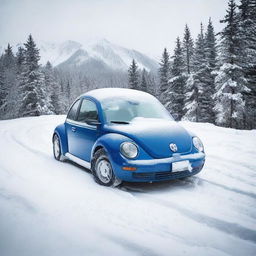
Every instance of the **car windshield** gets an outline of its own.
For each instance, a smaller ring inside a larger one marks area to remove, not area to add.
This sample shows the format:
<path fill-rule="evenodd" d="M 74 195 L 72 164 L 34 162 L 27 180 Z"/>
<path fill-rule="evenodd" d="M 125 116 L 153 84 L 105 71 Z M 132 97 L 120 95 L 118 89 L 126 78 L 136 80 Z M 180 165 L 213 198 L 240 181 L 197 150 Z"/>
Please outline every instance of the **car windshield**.
<path fill-rule="evenodd" d="M 151 118 L 164 119 L 173 120 L 173 118 L 159 101 L 153 97 L 145 99 L 130 99 L 123 97 L 124 98 L 116 97 L 110 97 L 112 98 L 107 98 L 102 101 L 102 107 L 106 122 L 121 123 L 127 123 L 131 122 L 134 118 Z"/>

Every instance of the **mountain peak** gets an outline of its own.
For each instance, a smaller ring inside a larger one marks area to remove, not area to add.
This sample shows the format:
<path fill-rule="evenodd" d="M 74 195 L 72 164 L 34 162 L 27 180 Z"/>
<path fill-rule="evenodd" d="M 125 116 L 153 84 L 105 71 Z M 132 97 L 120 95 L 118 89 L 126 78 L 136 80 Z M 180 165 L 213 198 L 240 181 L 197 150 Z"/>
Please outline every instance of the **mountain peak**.
<path fill-rule="evenodd" d="M 37 42 L 37 45 L 40 50 L 40 57 L 41 55 L 40 64 L 45 65 L 49 60 L 53 66 L 57 66 L 61 64 L 64 66 L 84 66 L 87 62 L 94 63 L 102 63 L 102 66 L 106 66 L 113 70 L 127 70 L 133 59 L 135 59 L 137 63 L 139 68 L 143 69 L 155 71 L 158 65 L 156 61 L 141 53 L 137 51 L 125 48 L 112 43 L 105 38 L 89 39 L 83 45 L 79 42 L 72 40 L 67 40 L 60 43 L 43 41 Z M 22 44 L 18 44 L 13 47 L 14 53 L 17 52 L 17 47 Z M 3 52 L 4 48 L 3 46 L 0 50 Z"/>

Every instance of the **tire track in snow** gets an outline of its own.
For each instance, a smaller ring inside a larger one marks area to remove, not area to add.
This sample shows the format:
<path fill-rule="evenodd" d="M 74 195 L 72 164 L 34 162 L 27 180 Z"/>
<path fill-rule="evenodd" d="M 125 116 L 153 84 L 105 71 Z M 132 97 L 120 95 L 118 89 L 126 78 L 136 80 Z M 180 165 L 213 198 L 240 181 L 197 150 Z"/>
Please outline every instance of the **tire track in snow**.
<path fill-rule="evenodd" d="M 249 197 L 253 199 L 256 199 L 256 194 L 251 192 L 249 192 L 239 189 L 233 187 L 229 187 L 223 184 L 217 183 L 213 181 L 208 180 L 197 176 L 192 176 L 184 179 L 178 180 L 180 179 L 174 180 L 172 181 L 176 183 L 171 183 L 169 188 L 170 188 L 174 189 L 178 187 L 183 184 L 187 184 L 191 186 L 192 187 L 194 187 L 198 185 L 202 185 L 205 183 L 211 184 L 212 185 L 223 189 L 226 190 Z M 149 191 L 146 189 L 131 186 L 129 184 L 125 183 L 123 184 L 125 185 L 121 185 L 120 188 L 122 190 L 130 192 L 137 192 L 146 193 Z M 159 186 L 162 191 L 161 185 L 160 183 L 158 184 L 155 183 L 156 187 L 156 189 L 159 189 Z"/>
<path fill-rule="evenodd" d="M 139 253 L 139 255 L 146 256 L 159 256 L 161 255 L 155 252 L 150 248 L 147 247 L 131 241 L 120 237 L 121 236 L 115 236 L 112 234 L 106 234 L 106 237 L 112 241 L 118 244 L 119 244 L 125 248 L 129 251 L 132 251 L 136 253 Z"/>
<path fill-rule="evenodd" d="M 47 157 L 48 159 L 49 155 L 44 152 L 33 148 L 28 146 L 19 140 L 11 134 L 10 135 L 11 139 L 16 143 L 20 145 L 20 146 L 24 148 L 30 152 L 36 154 L 36 155 L 40 154 L 38 155 L 43 155 Z"/>
<path fill-rule="evenodd" d="M 1 188 L 0 189 L 0 200 L 12 201 L 16 203 L 16 205 L 20 206 L 26 209 L 30 212 L 32 213 L 36 213 L 37 211 L 34 205 L 25 198 L 15 194 L 11 194 L 5 190 Z"/>
<path fill-rule="evenodd" d="M 143 199 L 143 198 L 147 199 L 156 204 L 161 206 L 177 210 L 178 211 L 183 215 L 190 218 L 199 223 L 205 224 L 209 226 L 210 227 L 220 230 L 222 232 L 224 232 L 241 239 L 250 241 L 254 243 L 256 243 L 256 231 L 251 229 L 249 229 L 238 224 L 229 222 L 222 220 L 193 211 L 183 207 L 175 203 L 158 198 L 154 198 L 153 196 L 149 196 L 140 192 L 136 192 L 132 191 L 130 193 L 139 198 Z"/>
<path fill-rule="evenodd" d="M 240 183 L 241 182 L 247 185 L 249 185 L 253 187 L 256 187 L 255 183 L 253 182 L 251 182 L 245 179 L 238 175 L 234 175 L 229 173 L 227 173 L 223 171 L 222 172 L 223 168 L 219 167 L 214 168 L 214 171 L 220 173 L 220 174 L 232 179 L 237 181 L 238 179 Z"/>
<path fill-rule="evenodd" d="M 248 192 L 243 190 L 232 187 L 229 187 L 223 184 L 217 183 L 213 181 L 208 180 L 197 176 L 192 176 L 190 177 L 189 177 L 184 180 L 181 180 L 185 183 L 196 185 L 199 185 L 205 183 L 212 184 L 210 185 L 216 186 L 229 191 L 232 192 L 237 193 L 242 195 L 247 196 L 253 199 L 256 199 L 256 194 L 252 192 Z"/>
<path fill-rule="evenodd" d="M 207 161 L 220 162 L 221 162 L 221 165 L 223 165 L 226 167 L 230 167 L 230 165 L 234 166 L 234 168 L 236 168 L 242 166 L 243 168 L 243 174 L 245 174 L 250 177 L 256 177 L 256 167 L 247 163 L 243 162 L 240 162 L 236 160 L 232 159 L 233 160 L 226 161 L 228 160 L 222 157 L 211 154 L 210 153 L 207 157 Z M 253 160 L 254 154 L 251 154 Z"/>
<path fill-rule="evenodd" d="M 248 192 L 235 188 L 231 188 L 225 185 L 211 181 L 198 177 L 194 177 L 201 180 L 202 180 L 202 181 L 210 184 L 224 189 L 229 191 L 237 193 L 243 195 L 250 197 L 253 199 L 256 199 L 256 194 L 254 193 Z"/>
<path fill-rule="evenodd" d="M 4 138 L 9 137 L 10 139 L 10 140 L 24 148 L 30 152 L 35 154 L 38 155 L 43 155 L 49 157 L 49 156 L 50 155 L 45 152 L 34 148 L 24 143 L 19 137 L 25 138 L 29 138 L 29 135 L 31 135 L 31 131 L 39 131 L 43 128 L 42 127 L 46 127 L 50 124 L 46 123 L 41 123 L 41 122 L 37 124 L 32 126 L 26 127 L 23 128 L 24 135 L 23 132 L 21 135 L 19 132 L 17 137 L 16 127 L 11 127 L 10 129 L 6 130 L 4 130 L 1 132 L 5 135 L 0 137 Z M 41 144 L 37 146 L 39 149 L 42 144 Z M 14 128 L 14 132 L 11 131 L 13 130 L 12 128 Z M 37 128 L 39 128 L 40 126 L 40 129 Z"/>

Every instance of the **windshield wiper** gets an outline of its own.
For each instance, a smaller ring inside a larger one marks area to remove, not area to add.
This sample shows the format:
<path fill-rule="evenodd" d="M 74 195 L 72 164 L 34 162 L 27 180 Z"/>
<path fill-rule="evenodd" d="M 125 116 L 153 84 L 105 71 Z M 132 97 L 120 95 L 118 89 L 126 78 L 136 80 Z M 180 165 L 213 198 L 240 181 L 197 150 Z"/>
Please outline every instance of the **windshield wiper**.
<path fill-rule="evenodd" d="M 129 122 L 123 121 L 110 121 L 111 123 L 122 124 L 129 124 Z"/>

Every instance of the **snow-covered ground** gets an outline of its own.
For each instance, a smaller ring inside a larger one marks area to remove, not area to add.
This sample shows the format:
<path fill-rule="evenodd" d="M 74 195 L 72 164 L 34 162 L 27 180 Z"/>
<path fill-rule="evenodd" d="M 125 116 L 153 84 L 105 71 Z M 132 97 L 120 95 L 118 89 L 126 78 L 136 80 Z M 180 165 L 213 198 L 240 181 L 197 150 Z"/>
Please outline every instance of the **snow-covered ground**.
<path fill-rule="evenodd" d="M 206 164 L 202 172 L 196 176 L 187 179 L 150 184 L 125 184 L 120 188 L 107 188 L 96 184 L 88 171 L 69 162 L 62 163 L 54 160 L 52 155 L 51 140 L 53 128 L 64 120 L 64 116 L 43 116 L 31 118 L 25 118 L 0 122 L 0 256 L 61 255 L 212 255 L 256 255 L 256 131 L 242 131 L 217 127 L 209 124 L 182 122 L 185 127 L 194 131 L 204 141 L 207 157 Z"/>

